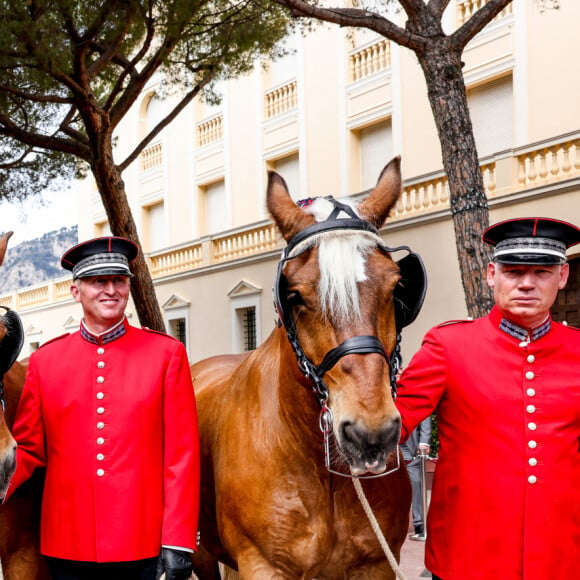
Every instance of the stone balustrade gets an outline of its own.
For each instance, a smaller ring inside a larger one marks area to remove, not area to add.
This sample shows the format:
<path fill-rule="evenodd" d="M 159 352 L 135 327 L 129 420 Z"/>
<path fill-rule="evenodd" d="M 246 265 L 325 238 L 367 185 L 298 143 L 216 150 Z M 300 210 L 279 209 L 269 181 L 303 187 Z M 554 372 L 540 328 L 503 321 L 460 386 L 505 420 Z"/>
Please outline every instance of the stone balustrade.
<path fill-rule="evenodd" d="M 265 117 L 268 119 L 297 108 L 297 83 L 295 80 L 266 92 L 265 97 Z"/>
<path fill-rule="evenodd" d="M 202 244 L 198 241 L 190 245 L 169 251 L 151 254 L 148 258 L 148 267 L 153 278 L 159 278 L 181 272 L 195 269 L 201 266 L 203 262 L 202 255 Z"/>
<path fill-rule="evenodd" d="M 218 115 L 205 120 L 197 124 L 196 129 L 197 141 L 197 145 L 201 147 L 220 140 L 223 138 L 223 114 Z"/>
<path fill-rule="evenodd" d="M 163 162 L 162 149 L 162 145 L 160 141 L 144 149 L 140 156 L 141 162 L 141 169 L 144 171 L 157 167 L 161 166 Z"/>
<path fill-rule="evenodd" d="M 477 11 L 488 3 L 488 0 L 461 0 L 457 2 L 457 22 L 458 26 L 462 25 Z M 504 8 L 496 18 L 499 19 L 512 14 L 513 12 L 512 4 L 510 3 Z"/>
<path fill-rule="evenodd" d="M 277 249 L 280 237 L 274 224 L 269 223 L 262 226 L 239 232 L 235 234 L 226 235 L 213 240 L 213 256 L 216 263 L 226 262 L 266 252 Z"/>
<path fill-rule="evenodd" d="M 548 184 L 577 175 L 580 171 L 580 139 L 575 139 L 560 143 L 547 145 L 538 149 L 527 151 L 516 156 L 517 172 L 517 187 L 522 188 L 527 188 L 544 184 Z"/>
<path fill-rule="evenodd" d="M 367 46 L 359 47 L 349 54 L 349 74 L 351 82 L 355 82 L 391 67 L 391 62 L 390 41 L 386 39 L 382 39 Z"/>

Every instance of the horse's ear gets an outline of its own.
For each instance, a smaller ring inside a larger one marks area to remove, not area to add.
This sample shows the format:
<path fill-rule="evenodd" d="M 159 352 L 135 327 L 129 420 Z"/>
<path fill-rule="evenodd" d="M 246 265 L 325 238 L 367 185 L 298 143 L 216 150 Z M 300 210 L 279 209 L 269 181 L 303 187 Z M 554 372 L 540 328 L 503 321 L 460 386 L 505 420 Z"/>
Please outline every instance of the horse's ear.
<path fill-rule="evenodd" d="M 283 178 L 277 173 L 269 170 L 268 175 L 267 200 L 267 207 L 285 240 L 288 241 L 297 233 L 314 222 L 314 218 L 296 205 L 290 196 L 287 186 Z"/>
<path fill-rule="evenodd" d="M 14 232 L 10 231 L 6 233 L 0 238 L 0 266 L 3 262 L 4 258 L 7 248 L 8 242 L 13 233 Z"/>
<path fill-rule="evenodd" d="M 402 192 L 402 182 L 400 165 L 401 157 L 396 155 L 385 167 L 380 174 L 376 187 L 365 200 L 360 203 L 359 208 L 359 212 L 361 216 L 372 224 L 378 229 L 384 224 L 391 210 L 398 200 Z"/>

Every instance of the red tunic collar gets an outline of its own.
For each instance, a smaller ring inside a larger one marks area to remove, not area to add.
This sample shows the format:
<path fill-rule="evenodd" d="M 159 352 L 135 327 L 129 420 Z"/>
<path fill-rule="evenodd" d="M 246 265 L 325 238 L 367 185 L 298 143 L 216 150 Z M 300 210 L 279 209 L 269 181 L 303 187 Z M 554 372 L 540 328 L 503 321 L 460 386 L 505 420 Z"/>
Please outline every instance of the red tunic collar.
<path fill-rule="evenodd" d="M 83 338 L 89 342 L 94 344 L 101 345 L 106 344 L 115 340 L 126 334 L 129 324 L 125 316 L 121 321 L 103 333 L 97 334 L 94 333 L 87 328 L 83 319 L 80 326 L 80 333 Z"/>
<path fill-rule="evenodd" d="M 490 313 L 490 317 L 495 326 L 507 334 L 521 341 L 532 342 L 544 336 L 550 331 L 552 323 L 550 315 L 547 317 L 545 321 L 533 328 L 524 328 L 503 317 L 496 305 Z"/>

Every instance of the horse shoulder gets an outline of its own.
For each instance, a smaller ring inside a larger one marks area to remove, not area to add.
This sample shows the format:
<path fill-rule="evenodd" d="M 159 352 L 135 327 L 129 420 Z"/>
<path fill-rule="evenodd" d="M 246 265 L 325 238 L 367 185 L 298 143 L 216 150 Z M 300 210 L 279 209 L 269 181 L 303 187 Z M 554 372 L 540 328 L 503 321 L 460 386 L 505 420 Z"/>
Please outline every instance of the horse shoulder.
<path fill-rule="evenodd" d="M 220 355 L 201 360 L 193 364 L 190 369 L 195 392 L 202 447 L 208 450 L 212 447 L 215 440 L 220 438 L 224 422 L 227 422 L 228 410 L 231 406 L 231 381 L 240 365 L 247 357 L 249 353 L 234 355 Z"/>
<path fill-rule="evenodd" d="M 246 359 L 250 352 L 239 354 L 218 355 L 201 360 L 191 365 L 190 369 L 196 395 L 200 394 L 205 389 L 210 389 L 219 385 L 223 385 L 232 375 L 242 362 Z"/>

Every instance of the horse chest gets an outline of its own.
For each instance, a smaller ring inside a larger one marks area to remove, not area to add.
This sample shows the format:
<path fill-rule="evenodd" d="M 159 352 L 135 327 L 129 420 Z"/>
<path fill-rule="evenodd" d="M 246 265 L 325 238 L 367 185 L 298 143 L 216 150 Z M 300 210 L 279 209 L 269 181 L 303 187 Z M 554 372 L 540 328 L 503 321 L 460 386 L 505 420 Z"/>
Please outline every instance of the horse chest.
<path fill-rule="evenodd" d="M 349 480 L 341 483 L 341 491 L 334 490 L 319 481 L 308 481 L 297 479 L 291 482 L 287 477 L 278 479 L 280 485 L 273 488 L 264 499 L 260 517 L 251 516 L 252 522 L 246 521 L 244 526 L 246 534 L 252 523 L 261 522 L 253 528 L 252 541 L 262 553 L 269 553 L 269 561 L 280 568 L 295 567 L 308 576 L 307 571 L 316 570 L 318 576 L 326 570 L 333 578 L 336 570 L 349 568 L 362 557 L 370 556 L 373 551 L 376 541 Z"/>

